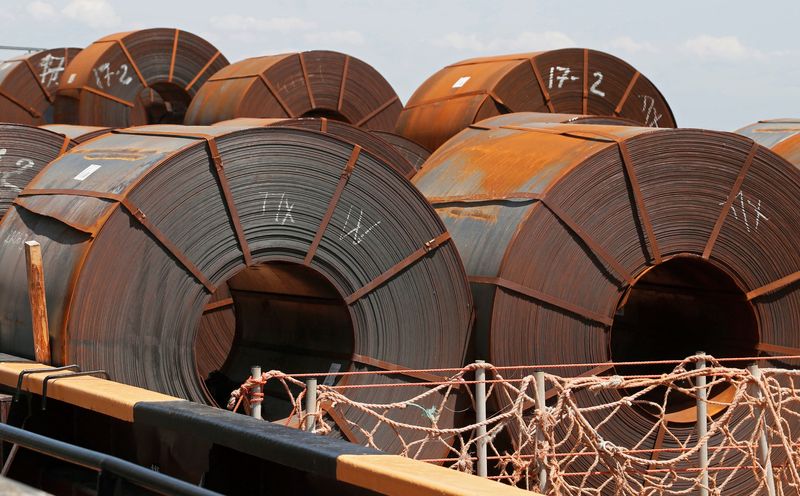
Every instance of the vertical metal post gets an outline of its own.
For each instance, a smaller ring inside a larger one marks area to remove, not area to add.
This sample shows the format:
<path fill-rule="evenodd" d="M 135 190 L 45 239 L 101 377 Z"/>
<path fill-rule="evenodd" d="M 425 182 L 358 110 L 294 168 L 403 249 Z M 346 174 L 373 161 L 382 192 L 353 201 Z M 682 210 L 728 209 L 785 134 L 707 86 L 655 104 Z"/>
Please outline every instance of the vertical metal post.
<path fill-rule="evenodd" d="M 535 371 L 534 375 L 536 391 L 535 392 L 535 400 L 536 414 L 540 420 L 545 412 L 546 406 L 545 387 L 544 372 L 540 371 Z M 547 482 L 547 470 L 544 459 L 538 463 L 538 471 L 539 479 L 538 484 L 540 492 L 545 493 Z M 538 422 L 536 434 L 536 440 L 537 446 L 541 446 L 544 440 L 544 434 L 542 431 L 543 422 Z"/>
<path fill-rule="evenodd" d="M 766 487 L 769 496 L 776 496 L 776 489 L 770 453 L 770 448 L 768 443 L 767 434 L 766 420 L 765 418 L 759 437 L 759 445 L 758 450 L 759 462 L 764 471 Z M 761 377 L 759 366 L 755 363 L 746 368 L 757 382 Z M 752 391 L 754 395 L 761 400 L 762 396 L 760 388 L 754 384 Z M 756 412 L 763 415 L 763 411 L 756 406 Z"/>
<path fill-rule="evenodd" d="M 314 432 L 316 420 L 315 414 L 317 413 L 317 381 L 316 377 L 311 379 L 307 379 L 306 384 L 305 409 L 306 411 L 306 420 L 305 431 Z"/>
<path fill-rule="evenodd" d="M 697 413 L 696 430 L 698 438 L 698 442 L 706 436 L 707 432 L 707 392 L 706 387 L 708 378 L 704 375 L 699 375 L 696 380 L 697 394 Z M 708 450 L 707 441 L 704 439 L 699 448 L 699 462 L 701 473 L 700 487 L 699 494 L 702 496 L 708 496 L 709 492 L 708 457 Z M 705 353 L 701 351 L 695 353 L 701 357 L 696 364 L 696 369 L 700 370 L 706 367 Z"/>
<path fill-rule="evenodd" d="M 476 381 L 475 388 L 475 396 L 476 422 L 479 423 L 486 421 L 486 372 L 484 368 L 479 368 L 475 370 L 475 377 Z M 476 433 L 477 441 L 476 445 L 477 457 L 477 475 L 481 477 L 488 477 L 487 450 L 487 428 L 485 424 L 476 428 Z M 476 360 L 476 363 L 481 364 L 486 363 L 482 360 Z"/>
<path fill-rule="evenodd" d="M 262 414 L 262 404 L 263 403 L 259 402 L 251 405 L 251 416 L 257 419 L 263 419 Z M 257 365 L 251 367 L 251 377 L 254 379 L 259 379 L 262 374 L 261 366 Z M 261 385 L 252 388 L 252 393 L 263 393 Z"/>
<path fill-rule="evenodd" d="M 48 318 L 47 314 L 43 268 L 43 262 L 40 243 L 33 241 L 25 241 L 25 250 L 27 269 L 28 290 L 32 316 L 32 327 L 35 358 L 37 362 L 50 365 L 51 361 Z"/>

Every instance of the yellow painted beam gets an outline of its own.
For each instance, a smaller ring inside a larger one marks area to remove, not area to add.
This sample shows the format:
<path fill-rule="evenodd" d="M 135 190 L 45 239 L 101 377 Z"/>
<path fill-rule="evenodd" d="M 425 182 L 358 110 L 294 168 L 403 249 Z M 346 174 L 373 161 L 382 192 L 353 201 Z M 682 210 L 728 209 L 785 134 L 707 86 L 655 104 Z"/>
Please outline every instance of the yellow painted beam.
<path fill-rule="evenodd" d="M 469 495 L 524 496 L 537 496 L 534 493 L 494 481 L 423 462 L 393 455 L 342 455 L 337 458 L 337 480 L 390 496 L 465 496 Z"/>
<path fill-rule="evenodd" d="M 89 376 L 83 376 L 72 378 L 50 380 L 48 384 L 48 399 L 59 400 L 129 422 L 133 422 L 133 408 L 136 403 L 148 402 L 183 401 L 185 400 L 140 388 Z M 0 362 L 0 383 L 15 388 L 21 371 L 27 369 L 40 369 L 47 370 L 48 366 L 31 362 Z M 22 390 L 41 395 L 44 379 L 49 373 L 43 372 L 24 376 Z M 69 372 L 52 372 L 52 374 L 69 374 Z"/>

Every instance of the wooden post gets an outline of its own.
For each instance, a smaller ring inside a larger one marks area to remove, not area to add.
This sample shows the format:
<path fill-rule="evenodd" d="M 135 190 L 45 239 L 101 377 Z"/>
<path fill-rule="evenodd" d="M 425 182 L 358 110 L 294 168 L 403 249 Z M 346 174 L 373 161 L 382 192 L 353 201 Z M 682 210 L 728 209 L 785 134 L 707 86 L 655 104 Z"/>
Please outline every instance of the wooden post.
<path fill-rule="evenodd" d="M 26 241 L 25 246 L 29 299 L 31 307 L 34 348 L 36 361 L 43 364 L 51 364 L 51 356 L 45 292 L 45 287 L 43 269 L 43 263 L 40 244 L 35 241 Z"/>
<path fill-rule="evenodd" d="M 486 379 L 485 369 L 481 368 L 475 370 L 476 386 L 475 384 L 476 422 L 479 423 L 486 421 L 486 388 L 485 377 Z M 476 431 L 477 441 L 476 445 L 477 463 L 477 475 L 481 477 L 488 477 L 487 447 L 487 425 L 478 426 Z M 478 364 L 486 363 L 482 360 L 475 360 Z"/>
<path fill-rule="evenodd" d="M 697 434 L 698 441 L 703 440 L 699 450 L 699 461 L 701 474 L 699 493 L 702 496 L 708 496 L 709 492 L 708 451 L 708 446 L 707 441 L 703 439 L 707 433 L 707 377 L 704 375 L 698 375 L 696 382 L 696 388 L 697 394 L 696 398 L 697 406 L 696 435 Z M 696 354 L 701 356 L 696 365 L 698 371 L 706 368 L 705 353 L 701 351 Z"/>
<path fill-rule="evenodd" d="M 306 420 L 305 431 L 314 432 L 316 426 L 317 400 L 317 378 L 311 378 L 306 380 L 306 394 L 305 398 Z"/>

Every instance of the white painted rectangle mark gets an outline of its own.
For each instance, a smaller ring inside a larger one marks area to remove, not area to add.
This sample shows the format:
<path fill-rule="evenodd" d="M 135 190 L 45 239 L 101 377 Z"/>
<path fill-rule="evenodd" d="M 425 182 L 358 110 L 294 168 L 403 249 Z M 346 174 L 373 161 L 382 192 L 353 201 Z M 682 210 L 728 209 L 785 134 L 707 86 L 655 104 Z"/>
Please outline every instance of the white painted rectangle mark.
<path fill-rule="evenodd" d="M 71 73 L 68 79 L 68 84 L 69 84 L 73 83 L 76 78 L 76 73 Z"/>
<path fill-rule="evenodd" d="M 79 173 L 79 174 L 74 177 L 75 180 L 82 181 L 86 179 L 96 171 L 102 167 L 97 164 L 92 164 Z"/>
<path fill-rule="evenodd" d="M 452 88 L 459 88 L 464 86 L 471 78 L 471 76 L 464 76 L 460 78 L 452 85 Z"/>
<path fill-rule="evenodd" d="M 12 64 L 9 62 L 7 62 L 0 66 L 0 71 L 3 71 L 10 67 Z"/>
<path fill-rule="evenodd" d="M 341 364 L 335 362 L 331 364 L 329 369 L 328 374 L 335 374 L 339 372 L 341 368 Z M 323 385 L 329 386 L 333 385 L 335 380 L 335 376 L 327 375 L 323 381 Z"/>

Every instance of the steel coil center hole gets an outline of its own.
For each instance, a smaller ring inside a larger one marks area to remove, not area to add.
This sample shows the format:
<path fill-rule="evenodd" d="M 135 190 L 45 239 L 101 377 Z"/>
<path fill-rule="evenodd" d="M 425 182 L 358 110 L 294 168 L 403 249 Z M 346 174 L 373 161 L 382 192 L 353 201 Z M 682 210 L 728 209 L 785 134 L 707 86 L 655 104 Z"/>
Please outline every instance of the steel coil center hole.
<path fill-rule="evenodd" d="M 138 97 L 145 110 L 148 124 L 183 124 L 185 114 L 191 101 L 191 97 L 185 89 L 175 84 L 167 82 L 161 82 L 157 83 L 153 83 L 150 87 L 142 90 Z"/>
<path fill-rule="evenodd" d="M 701 351 L 719 358 L 750 357 L 755 355 L 759 334 L 755 312 L 744 293 L 729 275 L 709 262 L 698 258 L 678 257 L 667 261 L 651 269 L 635 283 L 618 308 L 610 334 L 610 351 L 613 362 L 680 360 Z M 694 421 L 694 399 L 671 391 L 667 408 L 674 421 Z M 675 365 L 640 365 L 616 366 L 616 373 L 621 375 L 660 374 L 670 372 Z M 664 399 L 665 389 L 660 388 L 647 395 L 645 399 L 661 404 Z M 726 395 L 723 387 L 711 391 L 709 397 Z M 745 366 L 734 362 L 731 366 Z"/>
<path fill-rule="evenodd" d="M 212 297 L 201 320 L 195 347 L 199 375 L 217 404 L 224 405 L 231 391 L 248 379 L 251 365 L 260 365 L 265 372 L 274 369 L 289 373 L 326 372 L 347 371 L 354 351 L 354 331 L 348 307 L 335 287 L 319 272 L 300 264 L 284 262 L 272 262 L 244 269 L 229 280 Z M 291 410 L 285 390 L 277 381 L 267 385 L 262 412 L 267 419 L 283 419 Z M 318 377 L 319 382 L 336 383 L 336 377 Z"/>

